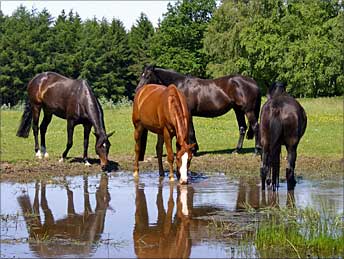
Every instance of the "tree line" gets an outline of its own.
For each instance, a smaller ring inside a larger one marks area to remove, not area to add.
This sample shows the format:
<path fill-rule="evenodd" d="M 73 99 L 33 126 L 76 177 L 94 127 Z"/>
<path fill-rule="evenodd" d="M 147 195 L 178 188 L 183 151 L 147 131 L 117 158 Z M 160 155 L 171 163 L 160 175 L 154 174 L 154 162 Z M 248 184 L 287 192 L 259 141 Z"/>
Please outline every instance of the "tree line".
<path fill-rule="evenodd" d="M 108 20 L 88 19 L 83 22 L 77 12 L 62 10 L 61 14 L 55 18 L 45 9 L 40 12 L 20 6 L 9 17 L 0 11 L 0 83 L 1 103 L 14 105 L 26 98 L 26 85 L 36 74 L 46 71 L 53 71 L 72 78 L 82 78 L 88 80 L 97 96 L 116 102 L 124 97 L 132 100 L 137 82 L 145 64 L 153 64 L 186 74 L 204 78 L 213 78 L 237 73 L 253 77 L 264 91 L 271 82 L 278 80 L 287 83 L 288 91 L 296 97 L 313 97 L 343 95 L 344 81 L 344 7 L 342 1 L 331 0 L 224 0 L 220 2 L 213 0 L 181 0 L 167 4 L 167 11 L 155 29 L 144 12 L 140 15 L 130 30 L 126 31 L 122 22 L 117 19 Z"/>

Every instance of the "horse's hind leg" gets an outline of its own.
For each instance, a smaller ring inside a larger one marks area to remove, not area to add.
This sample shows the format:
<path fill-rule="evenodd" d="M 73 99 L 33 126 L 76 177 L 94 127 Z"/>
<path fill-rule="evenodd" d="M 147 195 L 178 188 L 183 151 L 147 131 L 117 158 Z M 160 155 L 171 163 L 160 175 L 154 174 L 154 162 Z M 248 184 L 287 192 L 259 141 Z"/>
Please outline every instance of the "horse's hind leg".
<path fill-rule="evenodd" d="M 279 183 L 279 179 L 280 163 L 280 159 L 281 147 L 282 146 L 279 145 L 275 146 L 273 151 L 271 165 L 272 163 L 272 187 L 274 192 L 276 191 L 276 187 L 278 190 Z"/>
<path fill-rule="evenodd" d="M 234 109 L 236 116 L 239 129 L 239 139 L 236 148 L 234 152 L 240 152 L 242 148 L 244 139 L 245 133 L 247 129 L 247 127 L 245 119 L 244 113 L 240 108 L 236 107 Z"/>
<path fill-rule="evenodd" d="M 255 141 L 255 154 L 259 154 L 261 149 L 260 145 L 259 144 L 259 125 L 255 115 L 253 111 L 249 111 L 251 112 L 247 112 L 246 115 L 249 122 L 250 127 L 248 132 L 247 134 L 247 138 L 250 139 L 251 139 L 251 136 L 249 136 L 249 132 L 253 130 Z"/>
<path fill-rule="evenodd" d="M 47 152 L 46 153 L 46 148 L 45 137 L 47 129 L 48 126 L 51 121 L 52 117 L 52 114 L 45 112 L 44 115 L 44 117 L 40 126 L 41 142 L 41 151 L 44 158 L 48 158 L 49 156 Z"/>
<path fill-rule="evenodd" d="M 134 136 L 135 142 L 135 158 L 134 167 L 134 171 L 133 175 L 135 178 L 138 177 L 139 169 L 139 162 L 142 151 L 141 153 L 141 136 L 144 129 L 140 124 L 136 125 L 135 123 L 134 127 L 135 126 Z"/>
<path fill-rule="evenodd" d="M 87 167 L 88 166 L 90 165 L 90 164 L 88 160 L 88 151 L 89 137 L 92 126 L 91 124 L 85 124 L 83 125 L 84 129 L 84 146 L 83 161 Z"/>
<path fill-rule="evenodd" d="M 296 151 L 297 147 L 297 145 L 293 145 L 291 146 L 287 146 L 288 158 L 288 162 L 286 170 L 286 174 L 287 186 L 288 191 L 294 190 L 296 183 L 294 172 L 295 164 L 297 155 Z"/>
<path fill-rule="evenodd" d="M 158 134 L 156 148 L 156 152 L 158 160 L 159 170 L 159 174 L 162 178 L 164 176 L 164 172 L 163 165 L 162 161 L 163 147 L 164 140 L 163 135 Z"/>
<path fill-rule="evenodd" d="M 41 111 L 41 107 L 37 105 L 32 105 L 32 114 L 33 118 L 32 123 L 32 127 L 34 136 L 35 144 L 35 149 L 36 157 L 40 159 L 42 158 L 42 157 L 39 146 L 38 138 L 38 134 L 39 128 L 38 128 L 40 112 Z"/>
<path fill-rule="evenodd" d="M 73 137 L 74 129 L 75 125 L 73 120 L 67 120 L 67 143 L 66 148 L 62 155 L 62 159 L 61 157 L 60 162 L 63 162 L 65 158 L 66 158 L 69 151 L 73 144 Z"/>
<path fill-rule="evenodd" d="M 261 178 L 261 182 L 262 190 L 265 190 L 265 184 L 267 175 L 270 169 L 269 164 L 269 154 L 268 152 L 263 150 L 261 162 L 260 174 Z"/>

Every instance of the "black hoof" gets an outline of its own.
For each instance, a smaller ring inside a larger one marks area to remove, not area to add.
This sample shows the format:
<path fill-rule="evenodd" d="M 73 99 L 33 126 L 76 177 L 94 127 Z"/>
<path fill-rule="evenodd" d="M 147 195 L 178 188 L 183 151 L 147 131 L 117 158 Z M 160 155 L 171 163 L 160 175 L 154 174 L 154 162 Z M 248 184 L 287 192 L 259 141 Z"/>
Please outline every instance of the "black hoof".
<path fill-rule="evenodd" d="M 267 179 L 266 182 L 269 187 L 271 184 L 271 179 Z"/>

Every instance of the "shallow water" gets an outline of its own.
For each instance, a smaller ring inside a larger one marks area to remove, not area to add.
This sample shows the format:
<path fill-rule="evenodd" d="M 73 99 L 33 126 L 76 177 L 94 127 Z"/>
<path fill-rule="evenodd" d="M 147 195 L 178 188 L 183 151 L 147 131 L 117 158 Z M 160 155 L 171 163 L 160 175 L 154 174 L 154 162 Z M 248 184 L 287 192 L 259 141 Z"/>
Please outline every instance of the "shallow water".
<path fill-rule="evenodd" d="M 1 183 L 1 257 L 57 257 L 130 258 L 137 257 L 162 258 L 172 257 L 189 258 L 259 257 L 259 252 L 255 250 L 254 245 L 246 242 L 242 247 L 243 235 L 250 231 L 248 226 L 257 224 L 257 218 L 246 212 L 248 207 L 257 208 L 272 206 L 286 207 L 289 203 L 286 183 L 281 183 L 278 195 L 260 191 L 259 177 L 255 178 L 242 177 L 237 179 L 230 179 L 222 174 L 192 174 L 189 186 L 180 186 L 176 183 L 169 184 L 168 177 L 159 182 L 158 172 L 142 173 L 138 182 L 134 180 L 130 172 L 116 172 L 108 175 L 102 174 L 95 176 L 66 177 L 66 184 L 54 184 L 42 182 L 22 184 L 12 183 Z M 343 213 L 343 182 L 300 179 L 294 193 L 295 206 L 303 208 L 309 206 L 319 210 L 324 209 L 330 213 Z M 232 224 L 233 230 L 229 229 L 227 237 L 217 235 L 214 226 L 223 221 Z"/>

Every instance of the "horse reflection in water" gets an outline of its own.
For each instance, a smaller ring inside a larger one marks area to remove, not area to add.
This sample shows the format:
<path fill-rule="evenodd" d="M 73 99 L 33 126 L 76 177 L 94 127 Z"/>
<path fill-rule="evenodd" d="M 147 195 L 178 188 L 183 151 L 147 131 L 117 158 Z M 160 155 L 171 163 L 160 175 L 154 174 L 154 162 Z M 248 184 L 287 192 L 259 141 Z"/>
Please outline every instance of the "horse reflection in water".
<path fill-rule="evenodd" d="M 265 191 L 260 192 L 260 181 L 256 179 L 248 179 L 248 180 L 243 177 L 241 177 L 239 181 L 238 190 L 238 194 L 236 204 L 236 211 L 242 211 L 248 209 L 248 208 L 259 209 L 270 207 L 280 207 L 279 201 L 279 197 L 278 193 L 271 191 L 273 190 Z M 294 190 L 287 192 L 286 207 L 295 207 Z"/>
<path fill-rule="evenodd" d="M 23 213 L 29 234 L 30 240 L 35 240 L 38 242 L 29 242 L 31 250 L 37 253 L 38 256 L 47 257 L 61 256 L 66 254 L 81 255 L 85 256 L 90 255 L 95 247 L 94 242 L 99 240 L 103 232 L 106 212 L 109 205 L 110 197 L 108 190 L 108 179 L 107 175 L 103 174 L 100 180 L 99 186 L 96 192 L 96 207 L 93 213 L 90 203 L 88 188 L 88 181 L 86 175 L 84 178 L 84 212 L 81 214 L 77 214 L 74 207 L 73 192 L 66 186 L 68 205 L 67 211 L 68 215 L 64 218 L 56 220 L 53 213 L 49 207 L 46 195 L 46 184 L 42 181 L 40 189 L 39 186 L 39 182 L 36 181 L 34 201 L 32 205 L 28 195 L 23 195 L 17 198 Z M 41 206 L 44 216 L 44 223 L 42 223 L 39 206 Z M 41 204 L 39 204 L 39 188 L 41 192 L 40 193 Z M 39 242 L 45 240 L 54 242 Z"/>
<path fill-rule="evenodd" d="M 192 203 L 190 199 L 190 195 L 192 191 L 192 187 L 188 186 L 177 186 L 177 208 L 175 216 L 173 216 L 173 212 L 175 204 L 173 198 L 174 183 L 170 183 L 168 206 L 167 211 L 165 211 L 162 192 L 162 184 L 159 185 L 156 203 L 158 211 L 158 217 L 156 225 L 150 225 L 149 222 L 146 198 L 143 188 L 136 184 L 136 197 L 135 201 L 136 205 L 134 234 L 133 232 L 135 252 L 138 258 L 189 258 L 191 250 L 190 225 L 190 214 Z"/>

